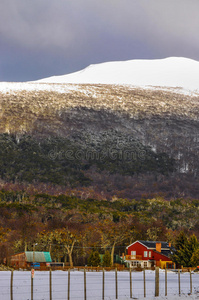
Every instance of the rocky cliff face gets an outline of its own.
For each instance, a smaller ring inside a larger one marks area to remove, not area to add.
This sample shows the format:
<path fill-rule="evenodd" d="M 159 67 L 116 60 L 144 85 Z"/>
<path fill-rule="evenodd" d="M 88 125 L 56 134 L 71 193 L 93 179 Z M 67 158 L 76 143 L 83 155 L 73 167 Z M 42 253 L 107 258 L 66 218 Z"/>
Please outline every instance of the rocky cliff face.
<path fill-rule="evenodd" d="M 185 95 L 177 89 L 141 89 L 129 86 L 113 85 L 69 85 L 60 85 L 62 92 L 31 90 L 11 91 L 0 94 L 0 115 L 1 119 L 0 128 L 0 134 L 14 135 L 18 142 L 25 135 L 29 135 L 40 143 L 43 139 L 58 138 L 75 146 L 77 158 L 85 162 L 83 169 L 86 173 L 94 165 L 99 167 L 100 172 L 107 168 L 111 175 L 118 174 L 134 177 L 140 174 L 144 175 L 154 174 L 152 186 L 160 178 L 158 174 L 163 174 L 169 180 L 174 181 L 178 178 L 192 178 L 196 187 L 199 170 L 198 156 L 199 152 L 198 142 L 199 138 L 199 95 Z M 68 149 L 60 148 L 56 152 L 65 156 L 74 154 L 74 152 L 67 153 Z M 157 190 L 152 188 L 150 192 L 157 192 Z M 179 195 L 181 195 L 180 188 L 177 188 Z M 189 191 L 184 193 L 189 195 Z"/>

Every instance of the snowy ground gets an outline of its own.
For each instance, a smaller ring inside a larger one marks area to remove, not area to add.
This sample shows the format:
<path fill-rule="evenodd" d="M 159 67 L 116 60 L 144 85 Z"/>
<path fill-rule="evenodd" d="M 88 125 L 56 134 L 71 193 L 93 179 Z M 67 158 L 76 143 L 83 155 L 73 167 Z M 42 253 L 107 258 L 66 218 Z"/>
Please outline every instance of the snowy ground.
<path fill-rule="evenodd" d="M 192 295 L 190 295 L 190 273 L 185 273 L 181 274 L 181 294 L 179 297 L 178 274 L 174 272 L 168 272 L 168 288 L 167 297 L 165 297 L 165 275 L 163 271 L 160 271 L 160 297 L 154 297 L 155 285 L 155 271 L 146 271 L 146 298 L 144 298 L 143 283 L 143 272 L 132 272 L 132 293 L 133 299 L 167 299 L 172 300 L 183 299 L 199 299 L 199 274 L 193 273 L 192 276 L 193 287 L 192 291 Z M 31 273 L 27 271 L 14 271 L 13 298 L 15 300 L 31 300 Z M 52 300 L 68 300 L 68 272 L 58 271 L 54 271 L 52 274 Z M 102 272 L 87 272 L 86 274 L 87 300 L 97 300 L 102 299 Z M 35 271 L 34 284 L 34 300 L 49 300 L 49 272 L 45 272 Z M 73 300 L 84 299 L 84 275 L 83 271 L 71 271 L 70 286 L 70 299 Z M 130 300 L 130 287 L 129 272 L 118 272 L 118 300 Z M 115 272 L 111 271 L 112 272 L 105 272 L 105 300 L 116 300 L 115 277 Z M 11 273 L 7 271 L 2 271 L 0 274 L 0 300 L 10 300 L 10 281 Z"/>
<path fill-rule="evenodd" d="M 8 93 L 16 93 L 20 91 L 35 92 L 45 91 L 63 93 L 69 93 L 78 90 L 78 85 L 68 84 L 48 84 L 42 83 L 14 82 L 0 82 L 0 92 L 5 94 Z"/>

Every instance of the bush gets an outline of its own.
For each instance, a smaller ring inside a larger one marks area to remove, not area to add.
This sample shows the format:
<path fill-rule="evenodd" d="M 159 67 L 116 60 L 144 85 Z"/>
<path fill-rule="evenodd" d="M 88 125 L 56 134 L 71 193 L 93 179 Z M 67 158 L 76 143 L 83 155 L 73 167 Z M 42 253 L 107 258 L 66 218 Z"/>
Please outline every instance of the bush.
<path fill-rule="evenodd" d="M 96 267 L 100 265 L 101 261 L 100 256 L 98 251 L 92 251 L 88 258 L 88 266 L 94 266 Z"/>
<path fill-rule="evenodd" d="M 106 251 L 103 257 L 103 267 L 110 267 L 111 265 L 111 256 L 109 252 L 110 251 Z"/>

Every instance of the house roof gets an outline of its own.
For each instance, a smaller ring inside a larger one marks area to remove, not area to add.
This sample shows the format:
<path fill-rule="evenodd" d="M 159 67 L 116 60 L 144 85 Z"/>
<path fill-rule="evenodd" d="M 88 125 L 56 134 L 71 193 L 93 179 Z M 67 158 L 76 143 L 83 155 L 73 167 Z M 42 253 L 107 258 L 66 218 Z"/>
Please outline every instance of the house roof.
<path fill-rule="evenodd" d="M 161 243 L 161 247 L 162 251 L 160 252 L 163 252 L 165 250 L 170 250 L 171 248 L 175 248 L 171 245 L 170 247 L 168 242 L 160 241 L 148 241 L 140 240 L 137 242 L 140 242 L 148 248 L 152 249 L 156 249 L 156 245 L 157 243 Z"/>
<path fill-rule="evenodd" d="M 175 249 L 171 244 L 171 247 L 170 247 L 168 242 L 160 241 L 150 241 L 138 240 L 136 241 L 135 242 L 128 246 L 126 247 L 128 248 L 134 244 L 138 242 L 140 243 L 149 249 L 152 249 L 156 250 L 156 245 L 157 243 L 161 243 L 161 252 L 163 255 L 165 251 L 165 256 L 166 254 L 167 256 L 168 250 L 170 254 L 170 251 L 174 251 Z"/>
<path fill-rule="evenodd" d="M 50 252 L 43 252 L 46 260 L 46 262 L 52 262 L 52 261 L 51 257 Z"/>
<path fill-rule="evenodd" d="M 52 262 L 50 254 L 50 252 L 41 252 L 35 251 L 34 254 L 34 261 L 39 263 L 44 262 Z M 33 251 L 26 251 L 25 253 L 27 260 L 27 262 L 33 262 Z"/>

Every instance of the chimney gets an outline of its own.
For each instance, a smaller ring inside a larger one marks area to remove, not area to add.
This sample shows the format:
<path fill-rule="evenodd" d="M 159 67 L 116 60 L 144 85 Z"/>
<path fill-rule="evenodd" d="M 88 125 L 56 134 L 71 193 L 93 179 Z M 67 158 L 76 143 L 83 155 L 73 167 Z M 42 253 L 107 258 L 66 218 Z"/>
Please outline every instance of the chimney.
<path fill-rule="evenodd" d="M 161 252 L 161 243 L 156 243 L 156 250 L 157 252 Z"/>

